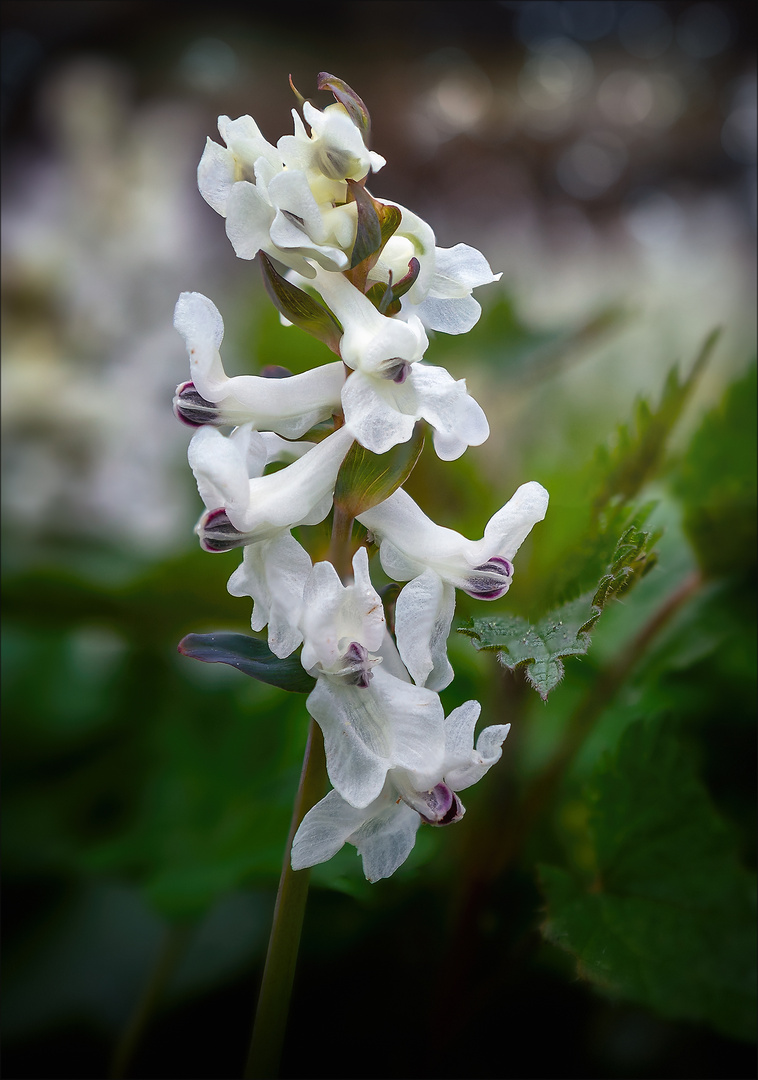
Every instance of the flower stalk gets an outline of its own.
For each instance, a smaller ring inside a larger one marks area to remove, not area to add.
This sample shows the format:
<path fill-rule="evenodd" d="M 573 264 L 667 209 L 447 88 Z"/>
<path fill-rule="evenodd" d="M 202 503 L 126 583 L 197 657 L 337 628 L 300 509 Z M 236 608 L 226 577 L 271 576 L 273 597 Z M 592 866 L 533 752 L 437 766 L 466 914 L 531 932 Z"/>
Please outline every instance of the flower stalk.
<path fill-rule="evenodd" d="M 321 798 L 326 784 L 325 762 L 323 740 L 317 724 L 312 719 L 309 727 L 301 774 L 286 845 L 269 942 L 250 1045 L 243 1075 L 245 1080 L 278 1077 L 290 1002 L 309 887 L 310 869 L 293 871 L 290 856 L 294 837 L 306 812 Z"/>
<path fill-rule="evenodd" d="M 338 359 L 307 372 L 275 379 L 260 375 L 226 376 L 221 354 L 225 326 L 217 306 L 197 292 L 181 294 L 174 323 L 184 339 L 190 360 L 190 381 L 179 385 L 173 408 L 183 422 L 197 428 L 187 455 L 206 509 L 196 528 L 202 545 L 209 553 L 243 547 L 243 560 L 228 582 L 231 594 L 253 599 L 251 629 L 268 635 L 245 649 L 221 634 L 188 654 L 229 664 L 292 692 L 308 692 L 306 707 L 312 718 L 280 883 L 245 1077 L 277 1076 L 308 889 L 308 868 L 332 858 L 346 842 L 358 849 L 368 881 L 386 879 L 410 856 L 420 825 L 445 826 L 460 821 L 466 811 L 457 793 L 479 781 L 498 761 L 510 724 L 496 723 L 475 734 L 481 705 L 469 700 L 446 716 L 439 694 L 454 678 L 446 651 L 458 589 L 484 602 L 501 598 L 512 584 L 514 555 L 547 508 L 547 492 L 538 482 L 523 484 L 474 541 L 431 521 L 402 489 L 422 451 L 427 430 L 438 459 L 451 462 L 489 437 L 488 420 L 463 380 L 425 361 L 431 333 L 466 334 L 482 313 L 472 290 L 498 280 L 483 254 L 464 244 L 440 249 L 430 226 L 411 211 L 373 195 L 366 185 L 386 162 L 369 147 L 370 119 L 364 101 L 343 80 L 322 72 L 317 85 L 337 99 L 322 111 L 296 93 L 303 117 L 293 110 L 294 133 L 269 144 L 252 117 L 218 117 L 223 146 L 209 139 L 197 170 L 202 197 L 223 220 L 237 257 L 260 261 L 268 295 L 287 324 L 320 340 Z M 333 513 L 329 559 L 316 562 L 292 530 L 320 524 Z M 391 627 L 371 578 L 371 559 L 378 554 L 384 573 L 398 584 Z M 367 541 L 354 550 L 354 521 L 369 531 Z M 306 679 L 293 677 L 290 665 L 299 658 Z M 333 786 L 324 797 L 325 772 Z"/>

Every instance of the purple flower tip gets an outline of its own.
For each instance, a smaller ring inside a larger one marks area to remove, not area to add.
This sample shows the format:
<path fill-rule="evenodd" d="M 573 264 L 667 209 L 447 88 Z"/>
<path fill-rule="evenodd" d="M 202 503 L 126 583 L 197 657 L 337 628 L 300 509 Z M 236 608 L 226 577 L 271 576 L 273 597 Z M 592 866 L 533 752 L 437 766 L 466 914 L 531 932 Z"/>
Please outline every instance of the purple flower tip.
<path fill-rule="evenodd" d="M 197 529 L 200 539 L 201 548 L 211 553 L 225 552 L 244 545 L 249 541 L 247 535 L 236 529 L 229 520 L 226 510 L 222 507 L 207 512 L 200 521 Z"/>
<path fill-rule="evenodd" d="M 173 402 L 174 413 L 180 421 L 192 427 L 197 427 L 207 424 L 218 425 L 222 423 L 217 407 L 212 403 L 203 398 L 196 389 L 193 382 L 189 381 L 178 385 Z"/>
<path fill-rule="evenodd" d="M 344 666 L 341 673 L 346 682 L 361 689 L 367 689 L 373 677 L 373 673 L 371 669 L 372 661 L 366 648 L 358 642 L 351 642 L 342 658 Z"/>
<path fill-rule="evenodd" d="M 513 574 L 513 564 L 508 560 L 499 556 L 493 556 L 486 563 L 475 567 L 464 588 L 467 594 L 477 599 L 490 600 L 498 599 L 508 590 Z"/>
<path fill-rule="evenodd" d="M 384 377 L 398 384 L 404 383 L 410 372 L 411 366 L 409 362 L 399 357 L 395 357 L 386 361 L 384 366 L 383 373 Z"/>
<path fill-rule="evenodd" d="M 449 788 L 445 783 L 439 783 L 432 790 L 419 795 L 425 804 L 428 812 L 424 813 L 416 806 L 417 811 L 426 823 L 436 826 L 443 826 L 457 822 L 464 815 L 463 807 L 456 793 Z"/>

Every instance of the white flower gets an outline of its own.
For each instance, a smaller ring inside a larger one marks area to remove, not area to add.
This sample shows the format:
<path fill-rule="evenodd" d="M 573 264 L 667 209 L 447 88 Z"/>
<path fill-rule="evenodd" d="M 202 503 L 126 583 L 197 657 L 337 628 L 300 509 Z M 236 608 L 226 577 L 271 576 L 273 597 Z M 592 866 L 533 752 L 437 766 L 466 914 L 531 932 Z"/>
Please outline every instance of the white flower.
<path fill-rule="evenodd" d="M 511 725 L 490 726 L 482 731 L 474 748 L 474 731 L 480 711 L 479 702 L 470 701 L 452 711 L 445 721 L 445 744 L 441 762 L 436 770 L 417 773 L 399 767 L 391 770 L 379 795 L 365 808 L 352 805 L 335 789 L 306 814 L 294 838 L 291 859 L 293 869 L 297 870 L 330 860 L 346 842 L 355 846 L 362 857 L 365 876 L 371 881 L 389 877 L 407 858 L 415 843 L 416 832 L 422 820 L 435 825 L 451 824 L 461 819 L 465 811 L 456 793 L 476 783 L 501 756 L 501 747 Z"/>
<path fill-rule="evenodd" d="M 260 159 L 267 161 L 274 170 L 282 169 L 281 156 L 275 147 L 266 141 L 252 117 L 244 116 L 232 121 L 226 114 L 218 117 L 218 130 L 227 147 L 222 147 L 208 138 L 197 171 L 198 186 L 200 193 L 207 203 L 222 216 L 226 218 L 229 195 L 234 184 L 243 180 L 255 182 L 255 165 Z"/>
<path fill-rule="evenodd" d="M 344 276 L 328 273 L 319 268 L 316 272 L 314 284 L 343 327 L 343 334 L 340 344 L 340 356 L 346 365 L 371 377 L 401 381 L 406 378 L 411 365 L 422 358 L 428 346 L 428 339 L 420 320 L 412 316 L 406 321 L 387 317 L 379 312 L 369 299 Z"/>
<path fill-rule="evenodd" d="M 388 770 L 400 767 L 416 772 L 439 767 L 444 746 L 443 713 L 437 694 L 412 684 L 406 672 L 385 647 L 387 634 L 381 601 L 371 583 L 366 548 L 359 549 L 353 560 L 354 581 L 344 586 L 330 562 L 316 563 L 303 588 L 300 627 L 303 636 L 302 665 L 318 680 L 307 700 L 307 709 L 323 730 L 329 778 L 342 797 L 353 806 L 364 807 L 373 801 L 382 790 Z M 379 651 L 388 651 L 389 662 L 385 671 Z"/>
<path fill-rule="evenodd" d="M 309 279 L 315 274 L 311 261 L 335 273 L 347 269 L 356 233 L 357 205 L 348 199 L 347 179 L 362 180 L 371 168 L 375 171 L 384 164 L 384 159 L 366 149 L 360 132 L 340 103 L 330 106 L 322 113 L 306 102 L 303 109 L 312 129 L 310 137 L 294 110 L 295 135 L 282 137 L 276 149 L 264 139 L 252 117 L 245 116 L 233 121 L 223 115 L 218 122 L 220 134 L 227 144 L 225 149 L 209 139 L 197 170 L 200 193 L 217 212 L 226 218 L 226 231 L 238 257 L 252 260 L 260 249 Z"/>
<path fill-rule="evenodd" d="M 344 426 L 310 448 L 293 463 L 275 473 L 260 475 L 266 462 L 266 439 L 245 424 L 226 437 L 213 427 L 201 427 L 191 439 L 188 455 L 200 494 L 208 509 L 196 528 L 207 551 L 218 551 L 271 538 L 283 529 L 289 529 L 299 524 L 316 524 L 325 518 L 332 506 L 332 496 L 338 470 L 353 440 L 352 432 Z"/>
<path fill-rule="evenodd" d="M 499 280 L 502 274 L 494 274 L 484 256 L 475 248 L 461 243 L 449 249 L 436 247 L 434 233 L 429 225 L 411 211 L 394 203 L 401 210 L 402 220 L 398 230 L 391 236 L 369 276 L 369 281 L 389 282 L 390 278 L 396 283 L 408 274 L 410 259 L 418 259 L 419 272 L 415 282 L 401 299 L 401 318 L 409 320 L 417 317 L 426 328 L 452 334 L 462 334 L 472 329 L 481 315 L 481 306 L 471 295 L 473 288 Z"/>
<path fill-rule="evenodd" d="M 478 599 L 492 600 L 500 598 L 509 588 L 513 574 L 512 559 L 535 523 L 545 518 L 549 494 L 539 483 L 531 482 L 520 486 L 510 501 L 488 521 L 482 540 L 470 541 L 457 532 L 433 523 L 401 487 L 387 499 L 358 517 L 380 545 L 380 559 L 387 575 L 399 581 L 409 581 L 399 595 L 396 607 L 396 632 L 400 656 L 416 682 L 440 690 L 452 680 L 452 670 L 447 659 L 446 644 L 454 611 L 455 589 L 459 588 Z"/>
<path fill-rule="evenodd" d="M 386 627 L 382 603 L 371 582 L 366 548 L 359 548 L 353 559 L 354 579 L 349 585 L 343 585 L 333 565 L 328 562 L 316 563 L 304 585 L 302 625 L 304 644 L 301 659 L 304 668 L 312 675 L 327 674 L 344 677 L 349 683 L 366 688 L 372 677 L 371 664 L 367 657 L 369 652 L 375 653 L 382 645 Z M 356 667 L 357 658 L 363 654 L 367 655 L 363 663 Z"/>
<path fill-rule="evenodd" d="M 313 190 L 320 196 L 319 201 L 325 201 L 330 198 L 345 199 L 344 180 L 349 179 L 359 181 L 365 178 L 369 171 L 378 172 L 386 162 L 382 156 L 367 150 L 360 131 L 342 104 L 335 103 L 320 111 L 306 101 L 303 105 L 303 113 L 312 130 L 309 137 L 297 112 L 292 110 L 295 129 L 295 135 L 280 137 L 277 146 L 286 167 L 304 172 Z"/>
<path fill-rule="evenodd" d="M 455 460 L 470 445 L 480 445 L 489 436 L 489 426 L 481 406 L 467 393 L 465 380 L 455 380 L 445 369 L 419 362 L 429 343 L 420 320 L 414 315 L 405 320 L 385 316 L 345 277 L 318 269 L 315 284 L 343 327 L 340 354 L 344 362 L 354 370 L 342 387 L 342 405 L 346 422 L 360 443 L 374 453 L 381 454 L 410 438 L 416 421 L 423 418 L 432 426 L 435 450 L 442 460 Z"/>
<path fill-rule="evenodd" d="M 184 338 L 189 353 L 191 382 L 180 384 L 174 402 L 174 409 L 180 418 L 191 424 L 243 424 L 251 422 L 255 428 L 272 431 L 291 439 L 301 436 L 316 424 L 329 418 L 340 405 L 340 393 L 344 380 L 344 367 L 339 361 L 284 379 L 245 375 L 229 378 L 224 371 L 220 350 L 224 329 L 222 317 L 213 302 L 202 294 L 186 292 L 181 294 L 175 308 L 174 325 Z"/>

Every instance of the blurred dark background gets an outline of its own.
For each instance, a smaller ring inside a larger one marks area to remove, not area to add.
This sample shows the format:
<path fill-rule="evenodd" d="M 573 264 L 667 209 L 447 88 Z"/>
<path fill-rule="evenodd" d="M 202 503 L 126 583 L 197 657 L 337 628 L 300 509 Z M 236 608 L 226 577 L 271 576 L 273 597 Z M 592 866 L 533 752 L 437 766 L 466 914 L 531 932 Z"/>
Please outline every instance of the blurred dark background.
<path fill-rule="evenodd" d="M 187 433 L 170 414 L 173 388 L 186 377 L 186 356 L 170 320 L 180 290 L 200 290 L 214 299 L 226 320 L 225 362 L 239 372 L 266 363 L 309 364 L 312 354 L 267 309 L 257 266 L 236 260 L 217 217 L 195 191 L 195 167 L 219 114 L 252 114 L 270 142 L 291 131 L 289 76 L 321 108 L 331 99 L 314 91 L 318 72 L 328 70 L 352 84 L 372 112 L 374 148 L 388 158 L 371 191 L 410 207 L 431 223 L 442 246 L 465 242 L 481 248 L 503 280 L 480 295 L 485 318 L 466 340 L 433 342 L 430 358 L 466 378 L 489 415 L 493 437 L 440 478 L 433 458 L 416 476 L 429 515 L 472 535 L 517 486 L 583 457 L 627 416 L 636 394 L 658 395 L 670 363 L 691 358 L 712 326 L 724 325 L 723 343 L 699 387 L 692 415 L 714 403 L 750 357 L 755 341 L 756 112 L 754 6 L 740 3 L 553 0 L 523 2 L 299 4 L 88 2 L 2 3 L 2 230 L 4 693 L 4 1072 L 9 1077 L 103 1077 L 114 1045 L 157 966 L 176 960 L 129 1076 L 234 1077 L 241 1069 L 305 733 L 302 701 L 175 655 L 175 644 L 187 631 L 246 628 L 249 611 L 224 590 L 237 558 L 199 553 L 191 531 L 200 506 L 186 463 Z M 452 837 L 425 830 L 410 862 L 391 881 L 368 887 L 351 850 L 314 873 L 283 1076 L 740 1077 L 754 1075 L 754 1050 L 697 1025 L 670 1021 L 595 994 L 539 935 L 541 899 L 530 860 L 494 883 L 460 879 L 477 843 L 474 824 Z M 485 716 L 520 708 L 521 686 L 493 679 L 486 659 L 454 641 L 455 703 L 484 694 Z M 466 826 L 509 805 L 472 792 Z M 724 719 L 724 755 L 747 745 L 735 716 Z M 623 332 L 605 335 L 602 315 L 623 308 Z M 570 699 L 592 674 L 592 659 L 564 690 Z M 753 779 L 729 772 L 738 804 Z M 541 753 L 525 734 L 524 761 Z M 528 545 L 518 572 L 528 581 Z"/>

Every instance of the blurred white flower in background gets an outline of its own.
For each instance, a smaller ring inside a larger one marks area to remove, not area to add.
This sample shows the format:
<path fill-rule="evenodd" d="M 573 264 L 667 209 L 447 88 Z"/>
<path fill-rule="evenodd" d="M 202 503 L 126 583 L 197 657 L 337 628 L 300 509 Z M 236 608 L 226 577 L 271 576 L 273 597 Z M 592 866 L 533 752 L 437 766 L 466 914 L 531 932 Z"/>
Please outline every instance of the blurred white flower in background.
<path fill-rule="evenodd" d="M 87 60 L 69 63 L 45 87 L 41 106 L 53 149 L 14 157 L 8 168 L 2 216 L 4 300 L 3 381 L 2 410 L 4 435 L 3 504 L 16 528 L 32 535 L 83 537 L 136 546 L 146 552 L 167 549 L 183 536 L 192 508 L 191 493 L 176 487 L 168 464 L 181 451 L 168 404 L 178 376 L 175 333 L 164 313 L 186 278 L 186 264 L 198 267 L 197 251 L 215 251 L 204 237 L 194 193 L 194 166 L 198 137 L 192 108 L 176 101 L 152 99 L 135 106 L 125 71 L 105 61 Z"/>

